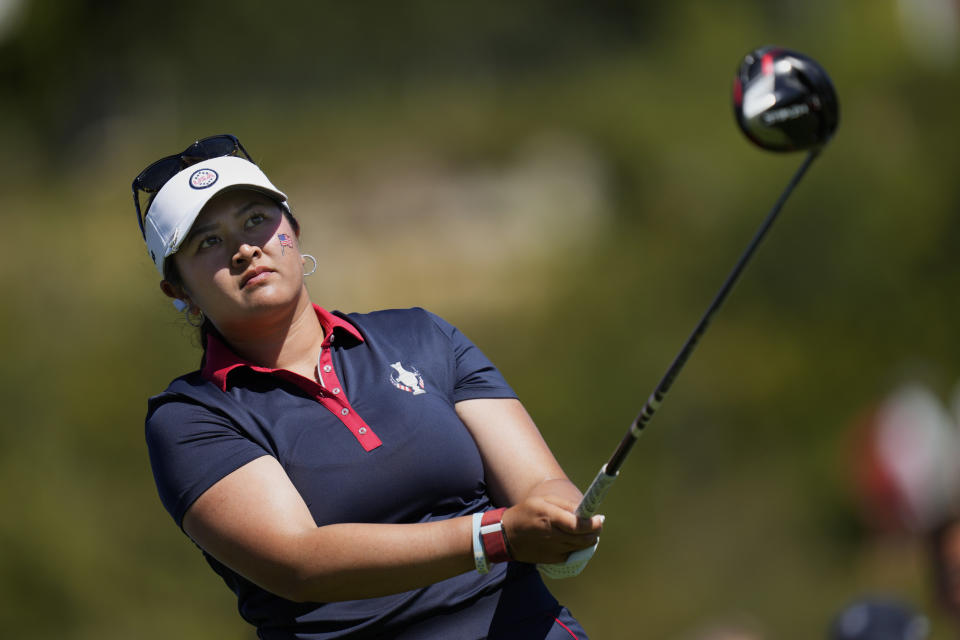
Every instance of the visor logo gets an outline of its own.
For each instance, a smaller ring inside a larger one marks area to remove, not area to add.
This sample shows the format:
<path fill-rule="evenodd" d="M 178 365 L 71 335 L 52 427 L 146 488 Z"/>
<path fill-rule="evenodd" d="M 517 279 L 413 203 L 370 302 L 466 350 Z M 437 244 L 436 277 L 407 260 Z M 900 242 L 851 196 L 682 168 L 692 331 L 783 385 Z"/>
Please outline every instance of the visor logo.
<path fill-rule="evenodd" d="M 418 395 L 426 393 L 423 377 L 416 368 L 411 367 L 412 370 L 407 370 L 399 361 L 390 365 L 393 370 L 390 374 L 390 378 L 393 385 L 400 390 L 412 393 L 414 395 Z"/>
<path fill-rule="evenodd" d="M 218 179 L 218 175 L 216 171 L 206 168 L 195 171 L 191 176 L 189 182 L 190 186 L 195 189 L 204 189 L 213 185 Z"/>

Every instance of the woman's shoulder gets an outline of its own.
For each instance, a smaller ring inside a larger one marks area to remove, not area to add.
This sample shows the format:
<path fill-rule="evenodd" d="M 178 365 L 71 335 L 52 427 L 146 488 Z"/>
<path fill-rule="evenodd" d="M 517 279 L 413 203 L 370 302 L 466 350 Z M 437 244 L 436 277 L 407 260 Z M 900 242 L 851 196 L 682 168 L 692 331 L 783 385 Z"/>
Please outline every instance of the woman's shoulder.
<path fill-rule="evenodd" d="M 245 424 L 248 409 L 229 393 L 225 393 L 215 384 L 205 379 L 197 370 L 174 379 L 164 391 L 148 399 L 145 425 L 148 442 L 189 440 L 193 439 L 197 430 L 208 432 L 212 429 L 235 431 L 237 425 Z"/>
<path fill-rule="evenodd" d="M 432 330 L 438 329 L 445 330 L 449 323 L 437 314 L 422 307 L 417 306 L 406 308 L 392 308 L 361 312 L 346 313 L 334 310 L 333 314 L 348 321 L 362 331 L 365 327 L 376 328 L 387 328 L 393 330 L 399 330 L 413 328 L 420 328 Z"/>
<path fill-rule="evenodd" d="M 209 384 L 202 374 L 200 370 L 195 370 L 177 377 L 172 380 L 163 391 L 153 397 L 158 398 L 173 394 L 188 392 L 203 388 Z"/>
<path fill-rule="evenodd" d="M 406 319 L 415 320 L 418 318 L 424 318 L 435 315 L 422 307 L 416 306 L 405 308 L 391 308 L 379 309 L 363 312 L 352 312 L 332 311 L 333 314 L 345 319 L 353 321 L 386 321 L 398 319 Z"/>
<path fill-rule="evenodd" d="M 194 405 L 215 403 L 222 393 L 213 383 L 209 381 L 197 370 L 178 377 L 171 381 L 164 390 L 148 399 L 148 417 L 156 412 L 160 407 L 170 404 L 187 404 Z"/>

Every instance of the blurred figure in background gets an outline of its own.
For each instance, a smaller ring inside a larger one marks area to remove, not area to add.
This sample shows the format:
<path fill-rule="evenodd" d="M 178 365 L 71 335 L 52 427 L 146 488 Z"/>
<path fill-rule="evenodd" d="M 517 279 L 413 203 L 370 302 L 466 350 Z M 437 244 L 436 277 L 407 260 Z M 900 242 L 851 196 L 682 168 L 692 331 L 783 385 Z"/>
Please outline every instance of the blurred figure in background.
<path fill-rule="evenodd" d="M 913 383 L 898 388 L 874 408 L 856 428 L 854 474 L 863 516 L 871 528 L 879 532 L 924 536 L 933 530 L 952 512 L 960 497 L 960 433 L 953 418 L 934 393 L 924 386 Z"/>
<path fill-rule="evenodd" d="M 955 515 L 934 529 L 928 536 L 931 564 L 931 568 L 938 603 L 955 622 L 960 631 L 960 516 Z"/>
<path fill-rule="evenodd" d="M 913 383 L 897 389 L 876 407 L 857 427 L 855 457 L 855 481 L 864 518 L 872 529 L 881 534 L 907 536 L 925 545 L 930 559 L 932 582 L 938 605 L 960 626 L 960 431 L 957 418 L 960 407 L 960 386 L 955 390 L 949 411 L 933 392 L 919 384 Z M 856 611 L 870 611 L 884 619 L 893 615 L 892 610 L 850 608 L 852 619 L 856 619 Z"/>
<path fill-rule="evenodd" d="M 864 598 L 852 603 L 839 612 L 830 625 L 828 640 L 923 640 L 929 636 L 930 625 L 926 618 L 898 599 L 888 598 Z"/>
<path fill-rule="evenodd" d="M 955 622 L 960 633 L 960 499 L 955 499 L 937 525 L 931 528 L 928 537 L 931 566 L 938 603 L 950 616 Z M 951 402 L 952 413 L 957 424 L 960 425 L 960 382 L 954 389 Z M 960 458 L 955 457 L 953 464 L 960 467 Z"/>

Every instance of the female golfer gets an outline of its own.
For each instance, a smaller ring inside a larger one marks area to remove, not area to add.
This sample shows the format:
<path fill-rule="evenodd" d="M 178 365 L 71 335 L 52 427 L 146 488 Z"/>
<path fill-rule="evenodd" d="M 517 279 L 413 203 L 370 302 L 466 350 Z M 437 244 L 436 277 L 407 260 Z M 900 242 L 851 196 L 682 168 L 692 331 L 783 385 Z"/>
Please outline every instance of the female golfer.
<path fill-rule="evenodd" d="M 152 164 L 133 183 L 138 220 L 152 259 L 162 276 L 161 290 L 201 328 L 204 351 L 200 369 L 174 380 L 164 392 L 149 401 L 145 435 L 162 504 L 238 597 L 240 614 L 265 638 L 492 638 L 553 639 L 586 638 L 581 627 L 547 590 L 535 565 L 549 573 L 573 551 L 595 546 L 603 518 L 578 519 L 574 513 L 581 495 L 556 462 L 527 413 L 493 364 L 453 326 L 422 308 L 342 315 L 311 303 L 304 281 L 305 272 L 342 278 L 349 265 L 330 265 L 299 252 L 300 229 L 283 193 L 270 182 L 233 136 L 213 136 Z"/>

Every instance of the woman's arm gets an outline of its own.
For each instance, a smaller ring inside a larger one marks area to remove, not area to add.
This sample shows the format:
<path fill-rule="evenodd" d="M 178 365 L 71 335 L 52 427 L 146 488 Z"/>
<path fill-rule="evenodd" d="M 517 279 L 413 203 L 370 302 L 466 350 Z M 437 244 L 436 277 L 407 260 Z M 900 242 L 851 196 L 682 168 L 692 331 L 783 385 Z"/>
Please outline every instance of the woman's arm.
<path fill-rule="evenodd" d="M 581 519 L 574 515 L 582 494 L 568 478 L 553 456 L 534 423 L 520 402 L 515 399 L 475 399 L 457 402 L 456 411 L 471 433 L 479 448 L 484 464 L 488 490 L 496 505 L 509 507 L 503 516 L 503 524 L 514 560 L 535 563 L 562 563 L 570 552 L 593 545 L 601 528 L 603 518 Z"/>
<path fill-rule="evenodd" d="M 402 525 L 345 523 L 317 527 L 303 499 L 275 457 L 263 456 L 237 469 L 214 484 L 190 506 L 183 518 L 183 529 L 202 548 L 230 568 L 265 589 L 290 600 L 328 602 L 381 596 L 426 586 L 473 569 L 471 517 Z M 592 545 L 600 528 L 600 518 L 581 521 L 573 514 L 581 494 L 561 470 L 520 403 L 514 400 L 468 400 L 455 405 L 479 445 L 495 504 L 513 505 L 502 517 L 514 560 L 535 563 L 562 562 L 571 551 Z"/>
<path fill-rule="evenodd" d="M 264 589 L 291 600 L 328 602 L 380 596 L 425 586 L 473 569 L 471 521 L 469 517 L 417 524 L 337 524 L 317 527 L 304 501 L 276 459 L 266 455 L 246 464 L 220 480 L 198 498 L 183 517 L 183 528 L 194 541 L 220 561 Z"/>

